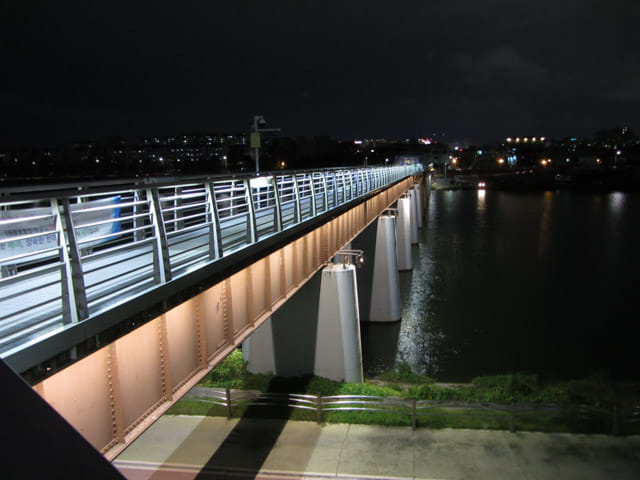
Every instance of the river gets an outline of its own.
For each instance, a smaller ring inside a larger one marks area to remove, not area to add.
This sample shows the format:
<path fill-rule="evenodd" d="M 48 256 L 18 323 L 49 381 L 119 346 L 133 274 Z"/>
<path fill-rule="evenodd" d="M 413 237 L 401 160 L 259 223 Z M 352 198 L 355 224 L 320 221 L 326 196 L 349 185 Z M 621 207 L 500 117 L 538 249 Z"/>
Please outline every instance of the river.
<path fill-rule="evenodd" d="M 369 377 L 402 362 L 408 363 L 414 371 L 434 377 L 441 381 L 468 381 L 476 376 L 511 372 L 534 373 L 549 379 L 581 378 L 598 372 L 619 379 L 638 379 L 640 370 L 640 317 L 638 310 L 640 275 L 640 193 L 589 193 L 569 191 L 552 191 L 517 193 L 488 190 L 435 191 L 431 195 L 419 244 L 413 247 L 414 270 L 400 273 L 402 304 L 402 321 L 397 323 L 363 325 L 362 334 L 364 369 Z"/>

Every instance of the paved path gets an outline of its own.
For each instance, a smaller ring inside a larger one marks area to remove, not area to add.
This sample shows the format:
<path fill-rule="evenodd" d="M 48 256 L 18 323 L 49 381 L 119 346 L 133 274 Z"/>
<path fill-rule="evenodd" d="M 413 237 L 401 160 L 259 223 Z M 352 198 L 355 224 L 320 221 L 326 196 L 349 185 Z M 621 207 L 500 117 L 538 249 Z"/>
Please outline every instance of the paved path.
<path fill-rule="evenodd" d="M 413 432 L 408 427 L 385 427 L 338 424 L 318 425 L 314 423 L 280 420 L 238 419 L 229 420 L 217 417 L 163 416 L 113 462 L 128 479 L 139 480 L 234 478 L 287 479 L 301 478 L 312 479 L 342 478 L 347 479 L 551 479 L 555 480 L 640 479 L 640 436 L 616 437 L 601 435 L 518 433 L 499 431 L 444 429 L 440 430 L 419 429 Z"/>

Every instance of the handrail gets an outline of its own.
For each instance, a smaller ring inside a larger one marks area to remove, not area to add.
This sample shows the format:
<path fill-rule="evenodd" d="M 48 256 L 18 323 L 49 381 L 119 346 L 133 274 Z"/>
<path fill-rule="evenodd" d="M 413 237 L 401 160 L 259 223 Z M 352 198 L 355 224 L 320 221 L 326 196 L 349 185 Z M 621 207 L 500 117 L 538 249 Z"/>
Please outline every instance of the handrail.
<path fill-rule="evenodd" d="M 51 321 L 59 318 L 57 328 L 62 329 L 68 322 L 81 322 L 112 307 L 114 292 L 123 292 L 117 302 L 123 302 L 247 247 L 422 171 L 422 165 L 395 166 L 294 171 L 281 171 L 256 177 L 245 175 L 165 179 L 139 179 L 119 182 L 91 182 L 70 188 L 69 184 L 29 187 L 22 190 L 12 188 L 0 190 L 0 279 L 13 279 L 0 302 L 5 318 L 0 330 L 0 356 L 20 348 L 21 344 L 38 340 L 38 324 L 46 325 L 46 335 L 51 333 Z M 45 313 L 28 309 L 31 300 L 24 293 L 38 289 L 39 302 L 50 302 L 54 306 Z M 62 264 L 62 269 L 41 269 Z"/>

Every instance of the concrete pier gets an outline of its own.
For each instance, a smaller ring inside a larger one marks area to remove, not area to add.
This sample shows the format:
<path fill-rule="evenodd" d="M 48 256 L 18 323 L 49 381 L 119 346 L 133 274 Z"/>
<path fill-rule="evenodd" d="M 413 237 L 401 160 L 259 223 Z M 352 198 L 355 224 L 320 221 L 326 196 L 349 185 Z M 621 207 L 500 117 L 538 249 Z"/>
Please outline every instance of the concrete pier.
<path fill-rule="evenodd" d="M 340 381 L 361 382 L 363 378 L 358 302 L 355 265 L 329 264 L 319 272 L 299 291 L 246 340 L 243 345 L 243 353 L 249 371 L 256 373 L 273 373 L 280 376 L 296 376 L 312 374 Z"/>
<path fill-rule="evenodd" d="M 416 217 L 417 225 L 418 229 L 423 227 L 424 203 L 424 198 L 423 191 L 421 182 L 414 185 L 413 189 L 415 193 L 416 207 Z"/>
<path fill-rule="evenodd" d="M 242 345 L 244 359 L 247 363 L 248 370 L 253 373 L 272 373 L 285 377 L 299 376 L 313 373 L 314 369 L 318 311 L 320 287 L 322 276 L 321 272 L 317 272 L 310 280 L 264 322 Z"/>
<path fill-rule="evenodd" d="M 322 278 L 319 302 L 317 336 L 315 355 L 315 365 L 314 374 L 323 377 L 335 380 L 343 380 L 349 382 L 363 382 L 363 374 L 357 293 L 355 265 L 334 265 L 326 266 L 322 271 Z"/>
<path fill-rule="evenodd" d="M 408 190 L 410 201 L 410 209 L 411 213 L 410 218 L 410 238 L 411 244 L 419 244 L 418 227 L 418 220 L 419 212 L 418 199 L 418 195 L 415 187 Z"/>
<path fill-rule="evenodd" d="M 411 270 L 413 266 L 411 246 L 411 198 L 407 195 L 398 199 L 397 206 L 398 214 L 396 220 L 397 260 L 399 271 Z"/>
<path fill-rule="evenodd" d="M 400 295 L 396 239 L 396 220 L 394 216 L 388 215 L 381 215 L 377 221 L 377 226 L 373 274 L 372 288 L 368 320 L 375 322 L 397 321 L 401 319 L 400 302 Z"/>

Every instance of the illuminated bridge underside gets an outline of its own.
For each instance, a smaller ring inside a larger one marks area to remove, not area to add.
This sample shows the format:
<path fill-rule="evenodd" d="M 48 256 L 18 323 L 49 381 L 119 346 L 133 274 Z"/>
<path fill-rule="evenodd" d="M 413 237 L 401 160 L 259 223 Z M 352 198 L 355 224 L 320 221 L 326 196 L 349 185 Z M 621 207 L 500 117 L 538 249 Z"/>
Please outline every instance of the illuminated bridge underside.
<path fill-rule="evenodd" d="M 227 224 L 227 231 L 215 226 L 206 232 L 214 246 L 206 251 L 218 259 L 211 265 L 192 270 L 177 271 L 178 262 L 159 262 L 158 252 L 171 253 L 171 246 L 166 244 L 167 216 L 162 209 L 164 222 L 150 222 L 153 228 L 164 229 L 165 240 L 145 254 L 152 257 L 152 268 L 147 274 L 157 286 L 152 291 L 106 310 L 92 313 L 89 300 L 73 313 L 87 316 L 88 320 L 77 319 L 64 329 L 75 334 L 65 340 L 70 345 L 92 336 L 109 317 L 125 317 L 128 309 L 134 313 L 142 307 L 153 310 L 159 304 L 166 306 L 150 319 L 140 320 L 136 328 L 34 386 L 35 390 L 53 406 L 100 451 L 111 459 L 246 338 L 339 250 L 350 241 L 413 184 L 412 172 L 404 169 L 399 175 L 384 182 L 387 186 L 369 186 L 370 193 L 343 203 L 344 207 L 331 213 L 326 196 L 326 182 L 322 203 L 300 195 L 298 184 L 291 214 L 297 223 L 308 224 L 305 231 L 296 234 L 296 225 L 290 226 L 290 239 L 285 236 L 286 206 L 278 205 L 265 215 L 276 231 L 259 236 L 260 204 L 269 209 L 268 187 L 261 191 L 245 179 L 246 208 L 225 199 L 229 215 L 220 215 L 221 201 L 211 205 L 219 225 Z M 44 346 L 52 338 L 44 353 L 36 351 L 35 357 L 44 359 L 56 350 L 47 351 L 66 337 L 54 335 L 41 341 Z M 28 367 L 35 361 L 19 353 L 7 356 L 8 362 Z M 194 241 L 200 227 L 191 229 L 194 235 L 183 242 L 183 249 L 173 251 L 174 256 L 198 249 L 184 247 Z M 87 257 L 82 266 L 89 265 L 98 249 L 77 250 Z M 319 222 L 303 221 L 302 213 L 305 208 L 314 213 Z M 17 270 L 1 280 L 8 285 L 23 273 Z M 240 245 L 224 246 L 224 239 L 232 245 L 229 235 L 241 237 Z M 143 247 L 132 242 L 125 250 L 145 252 Z M 202 283 L 197 292 L 184 286 L 193 284 L 193 277 Z M 131 222 L 130 229 L 146 228 L 144 223 Z M 60 227 L 58 239 L 68 237 L 68 231 Z M 155 200 L 155 210 L 161 211 L 161 202 Z M 103 262 L 99 268 L 109 268 L 109 262 Z M 64 274 L 58 284 L 65 288 Z M 208 190 L 215 200 L 215 187 Z M 312 180 L 309 191 L 317 191 Z M 181 292 L 171 301 L 175 289 Z M 61 303 L 70 300 L 61 294 Z M 283 194 L 274 188 L 276 198 Z M 57 248 L 70 248 L 63 243 Z M 132 260 L 144 255 L 137 253 Z M 275 242 L 277 236 L 285 239 Z"/>

